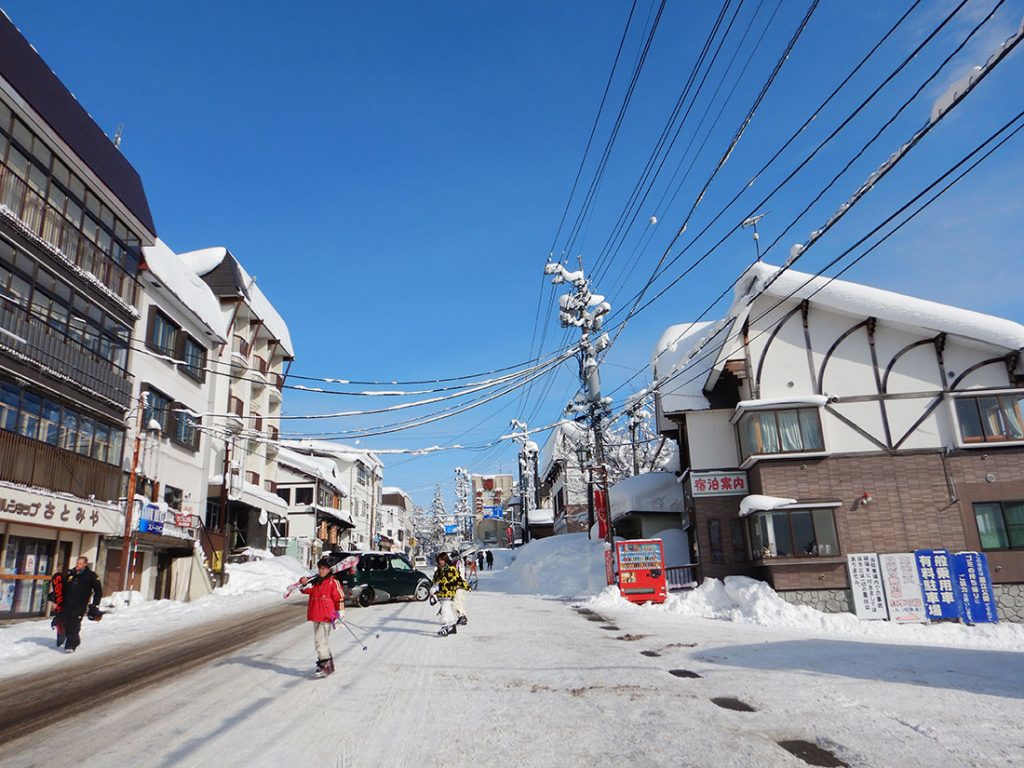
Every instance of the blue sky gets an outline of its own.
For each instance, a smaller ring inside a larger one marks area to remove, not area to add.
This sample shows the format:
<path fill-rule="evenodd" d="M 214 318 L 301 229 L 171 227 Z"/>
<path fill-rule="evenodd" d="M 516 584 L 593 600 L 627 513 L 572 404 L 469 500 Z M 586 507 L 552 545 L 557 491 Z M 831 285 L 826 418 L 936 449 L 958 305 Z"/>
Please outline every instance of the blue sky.
<path fill-rule="evenodd" d="M 124 123 L 123 150 L 143 177 L 160 236 L 178 251 L 225 244 L 242 260 L 287 320 L 298 352 L 293 372 L 347 378 L 429 378 L 499 367 L 528 358 L 541 272 L 630 7 L 627 2 L 294 3 L 286 7 L 246 3 L 39 3 L 32 0 L 2 0 L 4 9 L 107 133 Z M 1024 321 L 1020 298 L 1023 144 L 1016 139 L 845 277 L 887 288 Z M 639 220 L 656 213 L 660 224 L 633 229 L 598 289 L 621 308 L 649 273 L 804 13 L 805 3 L 783 2 L 756 51 L 753 47 L 777 0 L 747 0 Z M 910 3 L 822 2 L 737 148 L 705 197 L 680 245 L 708 221 Z M 650 152 L 718 11 L 717 4 L 668 2 L 592 210 L 571 255 L 593 264 Z M 1024 58 L 1016 52 L 798 265 L 807 272 L 819 268 L 1020 109 Z M 957 18 L 814 162 L 769 204 L 760 232 L 766 245 L 996 2 L 971 0 Z M 603 368 L 608 392 L 644 363 L 664 326 L 694 318 L 754 256 L 749 233 L 740 233 L 627 327 Z M 1020 23 L 1024 2 L 1008 0 L 981 32 L 766 258 L 775 264 L 925 120 L 934 98 Z M 730 227 L 905 56 L 955 3 L 924 2 L 809 130 L 678 265 L 679 269 Z M 509 419 L 525 410 L 537 425 L 555 420 L 576 385 L 567 365 L 541 400 L 536 388 L 524 408 L 516 396 L 413 431 L 361 441 L 365 448 L 403 448 L 450 442 L 483 443 L 506 431 Z M 454 465 L 490 472 L 514 467 L 514 447 L 486 451 L 461 451 L 416 458 L 385 456 L 385 483 L 401 485 L 425 505 L 438 481 L 450 499 Z M 672 208 L 655 206 L 751 18 L 750 32 L 700 133 L 707 130 L 727 93 L 738 83 Z M 603 148 L 653 5 L 640 0 L 595 145 Z M 366 400 L 288 392 L 285 413 L 302 414 L 366 407 Z M 382 423 L 394 418 L 377 417 L 288 427 L 325 432 Z M 563 337 L 553 315 L 545 313 L 549 349 Z M 633 273 L 626 268 L 644 234 L 651 238 Z M 594 175 L 593 157 L 582 177 L 585 186 Z M 743 79 L 736 75 L 754 50 Z"/>

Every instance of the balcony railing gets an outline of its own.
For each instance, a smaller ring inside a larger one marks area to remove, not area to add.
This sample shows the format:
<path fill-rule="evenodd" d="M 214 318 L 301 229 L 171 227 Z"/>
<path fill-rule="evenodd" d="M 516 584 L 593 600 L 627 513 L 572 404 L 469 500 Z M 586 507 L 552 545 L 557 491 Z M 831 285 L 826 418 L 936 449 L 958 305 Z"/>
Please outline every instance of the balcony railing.
<path fill-rule="evenodd" d="M 134 305 L 136 285 L 136 279 L 108 254 L 95 246 L 81 231 L 78 227 L 67 220 L 24 181 L 4 166 L 0 166 L 0 205 L 7 207 L 28 231 L 48 243 L 68 260 L 84 271 L 94 276 L 99 282 L 129 305 Z M 119 245 L 112 242 L 111 247 L 124 258 Z"/>
<path fill-rule="evenodd" d="M 257 432 L 261 432 L 263 427 L 263 420 L 262 415 L 255 413 L 251 413 L 251 428 Z"/>
<path fill-rule="evenodd" d="M 81 498 L 93 496 L 99 500 L 117 499 L 120 491 L 121 467 L 74 453 L 10 432 L 0 430 L 0 479 L 7 481 L 70 493 Z"/>
<path fill-rule="evenodd" d="M 248 342 L 242 337 L 238 335 L 234 335 L 232 341 L 232 353 L 246 359 L 249 357 L 250 347 Z"/>
<path fill-rule="evenodd" d="M 273 376 L 273 384 L 275 388 L 279 391 L 283 389 L 284 383 L 284 377 L 280 374 L 275 373 Z"/>
<path fill-rule="evenodd" d="M 244 402 L 239 398 L 233 396 L 229 398 L 228 405 L 228 411 L 233 414 L 242 417 L 244 410 Z"/>
<path fill-rule="evenodd" d="M 88 352 L 40 322 L 30 320 L 21 313 L 5 309 L 0 311 L 0 344 L 13 349 L 28 360 L 51 370 L 60 378 L 65 379 L 106 398 L 122 408 L 127 408 L 131 398 L 132 384 L 131 376 L 125 371 L 99 356 Z"/>

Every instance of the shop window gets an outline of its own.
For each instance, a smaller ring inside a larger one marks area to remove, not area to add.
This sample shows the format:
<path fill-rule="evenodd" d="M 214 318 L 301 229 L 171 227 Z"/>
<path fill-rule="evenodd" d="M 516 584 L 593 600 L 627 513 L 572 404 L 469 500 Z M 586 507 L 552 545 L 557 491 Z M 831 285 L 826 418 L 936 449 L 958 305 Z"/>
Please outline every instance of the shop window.
<path fill-rule="evenodd" d="M 823 451 L 824 447 L 819 412 L 813 408 L 760 411 L 748 411 L 739 418 L 738 427 L 742 456 L 744 460 L 752 455 L 796 453 Z"/>
<path fill-rule="evenodd" d="M 971 397 L 955 397 L 955 403 L 962 441 L 966 444 L 1014 441 L 1024 440 L 1024 418 L 1022 418 L 1022 404 L 1024 404 L 1024 392 L 1006 394 Z"/>
<path fill-rule="evenodd" d="M 752 558 L 758 560 L 788 557 L 803 557 L 834 556 L 840 554 L 833 512 L 831 508 L 780 510 L 758 512 L 747 518 Z"/>
<path fill-rule="evenodd" d="M 708 531 L 710 546 L 711 561 L 714 563 L 720 563 L 724 562 L 724 555 L 722 546 L 721 527 L 721 522 L 717 519 L 708 519 Z"/>
<path fill-rule="evenodd" d="M 1006 501 L 1002 502 L 994 502 L 974 503 L 973 508 L 983 550 L 1014 549 L 1024 548 L 1024 501 Z"/>

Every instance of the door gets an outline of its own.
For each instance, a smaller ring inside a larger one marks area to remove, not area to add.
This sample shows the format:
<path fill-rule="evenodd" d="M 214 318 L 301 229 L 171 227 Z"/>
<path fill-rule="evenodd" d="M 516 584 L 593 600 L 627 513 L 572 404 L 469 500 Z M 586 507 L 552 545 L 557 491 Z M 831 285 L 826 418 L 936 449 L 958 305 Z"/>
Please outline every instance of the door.
<path fill-rule="evenodd" d="M 394 585 L 393 595 L 403 597 L 412 595 L 419 580 L 418 574 L 413 569 L 409 562 L 403 557 L 396 555 L 389 556 L 390 564 L 390 573 L 391 579 Z"/>
<path fill-rule="evenodd" d="M 10 579 L 4 579 L 0 584 L 0 616 L 30 616 L 43 615 L 50 586 L 50 578 L 56 570 L 67 567 L 70 554 L 70 542 L 62 542 L 57 553 L 57 562 L 54 562 L 55 541 L 16 536 L 9 536 L 3 570 L 15 576 Z"/>
<path fill-rule="evenodd" d="M 122 550 L 118 549 L 108 549 L 107 554 L 106 567 L 102 583 L 103 595 L 108 596 L 115 592 L 122 591 L 121 575 L 120 571 Z M 141 552 L 135 557 L 135 561 L 129 581 L 129 590 L 139 590 L 142 581 L 143 557 Z"/>

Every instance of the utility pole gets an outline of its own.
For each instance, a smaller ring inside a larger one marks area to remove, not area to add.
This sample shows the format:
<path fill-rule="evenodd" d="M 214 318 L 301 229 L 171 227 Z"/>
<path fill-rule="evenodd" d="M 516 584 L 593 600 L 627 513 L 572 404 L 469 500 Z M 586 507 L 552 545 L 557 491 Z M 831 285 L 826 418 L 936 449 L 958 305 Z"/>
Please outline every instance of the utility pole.
<path fill-rule="evenodd" d="M 134 500 L 137 483 L 137 474 L 142 436 L 144 414 L 148 393 L 140 390 L 137 408 L 137 427 L 134 441 L 132 465 L 128 482 L 125 516 L 125 523 L 123 532 L 121 556 L 120 575 L 121 591 L 127 591 L 130 570 L 128 561 L 129 549 L 129 543 L 132 531 Z"/>
<path fill-rule="evenodd" d="M 639 463 L 637 449 L 637 430 L 642 423 L 645 413 L 642 407 L 642 400 L 637 400 L 629 405 L 629 425 L 632 454 L 633 476 L 639 475 Z"/>
<path fill-rule="evenodd" d="M 522 530 L 522 540 L 525 545 L 529 540 L 529 513 L 539 507 L 537 473 L 537 457 L 539 450 L 537 444 L 529 438 L 528 424 L 517 419 L 513 419 L 510 423 L 514 435 L 513 439 L 521 445 L 518 459 L 520 483 L 521 515 L 520 525 Z M 509 543 L 514 545 L 515 535 L 515 523 L 513 519 L 513 541 Z"/>
<path fill-rule="evenodd" d="M 567 408 L 567 412 L 588 413 L 593 434 L 596 460 L 599 468 L 605 468 L 605 452 L 603 438 L 602 420 L 608 414 L 611 399 L 602 397 L 598 355 L 611 344 L 607 335 L 601 332 L 604 316 L 610 312 L 611 307 L 602 295 L 592 293 L 582 267 L 575 271 L 568 271 L 562 263 L 548 262 L 545 266 L 545 274 L 552 275 L 552 284 L 569 283 L 573 288 L 572 292 L 559 296 L 559 317 L 562 327 L 578 327 L 581 333 L 578 354 L 581 388 Z M 613 543 L 610 511 L 607 507 L 607 471 L 603 475 L 605 482 L 606 537 L 609 544 Z"/>
<path fill-rule="evenodd" d="M 229 554 L 233 533 L 229 519 L 228 509 L 229 497 L 230 467 L 230 455 L 233 438 L 227 435 L 225 438 L 222 483 L 220 498 L 221 516 L 221 531 L 223 535 L 222 554 L 220 566 L 221 584 L 225 584 L 226 568 L 226 562 Z"/>

